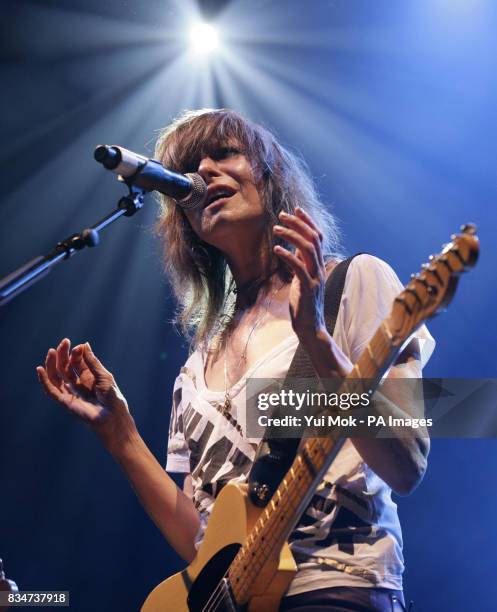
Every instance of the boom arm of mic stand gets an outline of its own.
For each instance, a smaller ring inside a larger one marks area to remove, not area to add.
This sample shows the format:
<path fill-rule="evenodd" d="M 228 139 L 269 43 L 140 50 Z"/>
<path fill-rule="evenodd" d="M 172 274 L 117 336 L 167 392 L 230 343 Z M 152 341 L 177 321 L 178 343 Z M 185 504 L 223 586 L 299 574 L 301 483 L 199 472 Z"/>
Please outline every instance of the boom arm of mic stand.
<path fill-rule="evenodd" d="M 38 256 L 0 280 L 0 306 L 4 305 L 30 286 L 34 284 L 47 275 L 56 264 L 71 257 L 86 246 L 93 247 L 98 245 L 100 240 L 99 232 L 108 225 L 122 216 L 131 216 L 143 206 L 143 199 L 146 191 L 133 185 L 128 185 L 130 191 L 129 195 L 120 199 L 117 208 L 88 229 L 83 230 L 80 234 L 73 234 L 59 243 L 46 256 Z"/>

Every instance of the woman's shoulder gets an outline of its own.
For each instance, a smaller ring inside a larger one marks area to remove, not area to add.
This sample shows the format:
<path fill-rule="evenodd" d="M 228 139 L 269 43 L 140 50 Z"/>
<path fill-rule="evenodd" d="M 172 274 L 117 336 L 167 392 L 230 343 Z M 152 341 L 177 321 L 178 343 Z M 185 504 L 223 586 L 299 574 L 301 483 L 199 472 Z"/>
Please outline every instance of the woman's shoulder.
<path fill-rule="evenodd" d="M 200 346 L 196 348 L 192 347 L 189 355 L 185 362 L 181 367 L 176 378 L 175 386 L 181 386 L 184 381 L 185 376 L 195 382 L 196 382 L 198 376 L 203 374 L 203 354 Z"/>
<path fill-rule="evenodd" d="M 382 278 L 391 282 L 398 283 L 398 278 L 392 267 L 384 260 L 374 255 L 366 253 L 359 253 L 353 257 L 349 264 L 347 271 L 346 284 L 359 281 L 361 278 L 374 277 L 378 279 Z M 330 259 L 325 262 L 326 275 L 327 280 L 339 264 L 347 259 Z"/>

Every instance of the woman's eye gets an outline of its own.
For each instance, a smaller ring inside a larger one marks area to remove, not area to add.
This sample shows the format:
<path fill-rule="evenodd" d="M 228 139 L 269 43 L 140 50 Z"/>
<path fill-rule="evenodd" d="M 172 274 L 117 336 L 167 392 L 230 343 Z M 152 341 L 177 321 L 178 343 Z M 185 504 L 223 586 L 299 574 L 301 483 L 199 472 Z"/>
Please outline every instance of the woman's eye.
<path fill-rule="evenodd" d="M 239 154 L 240 150 L 236 147 L 221 147 L 223 148 L 219 148 L 216 152 L 216 156 L 218 159 L 222 159 Z"/>

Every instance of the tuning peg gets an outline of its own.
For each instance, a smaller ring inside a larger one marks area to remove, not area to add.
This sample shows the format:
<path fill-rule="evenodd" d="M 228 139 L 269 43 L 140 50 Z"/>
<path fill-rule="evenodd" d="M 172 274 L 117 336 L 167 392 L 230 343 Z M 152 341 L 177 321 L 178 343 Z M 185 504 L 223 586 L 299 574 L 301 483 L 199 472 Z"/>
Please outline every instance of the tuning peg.
<path fill-rule="evenodd" d="M 423 263 L 421 266 L 421 267 L 423 270 L 427 270 L 430 266 L 430 264 L 428 263 Z"/>
<path fill-rule="evenodd" d="M 444 264 L 449 271 L 450 272 L 452 273 L 454 271 L 453 268 L 448 260 L 447 254 L 439 258 L 440 263 Z"/>
<path fill-rule="evenodd" d="M 443 281 L 438 271 L 436 266 L 434 266 L 430 271 L 436 278 L 441 285 L 443 285 Z"/>
<path fill-rule="evenodd" d="M 411 279 L 414 280 L 418 277 L 418 274 L 414 273 L 413 272 L 410 276 Z"/>
<path fill-rule="evenodd" d="M 436 295 L 438 292 L 438 288 L 427 280 L 427 279 L 423 277 L 419 277 L 418 281 L 425 286 L 428 294 L 432 295 Z"/>
<path fill-rule="evenodd" d="M 460 230 L 465 233 L 473 234 L 473 235 L 477 233 L 477 228 L 476 224 L 472 223 L 468 223 L 461 226 Z"/>
<path fill-rule="evenodd" d="M 454 255 L 458 258 L 459 262 L 461 263 L 463 267 L 465 267 L 467 263 L 464 259 L 460 252 L 460 249 L 458 248 L 454 248 L 453 251 Z"/>
<path fill-rule="evenodd" d="M 422 304 L 421 299 L 418 294 L 417 290 L 413 288 L 407 287 L 405 291 L 409 293 L 414 296 L 418 304 Z"/>
<path fill-rule="evenodd" d="M 412 314 L 412 310 L 411 308 L 403 296 L 397 296 L 395 299 L 395 301 L 403 305 L 406 310 L 410 316 Z"/>

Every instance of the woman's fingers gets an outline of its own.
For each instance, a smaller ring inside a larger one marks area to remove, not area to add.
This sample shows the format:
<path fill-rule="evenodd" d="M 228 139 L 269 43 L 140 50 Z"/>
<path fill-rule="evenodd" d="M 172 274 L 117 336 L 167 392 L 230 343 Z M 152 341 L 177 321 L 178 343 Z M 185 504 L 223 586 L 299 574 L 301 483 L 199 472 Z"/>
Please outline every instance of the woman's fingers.
<path fill-rule="evenodd" d="M 299 207 L 297 207 L 293 216 L 282 211 L 279 216 L 279 218 L 282 222 L 291 227 L 303 235 L 310 242 L 314 245 L 317 251 L 321 252 L 321 244 L 323 240 L 323 234 L 314 221 L 304 210 Z"/>
<path fill-rule="evenodd" d="M 302 235 L 299 231 L 278 225 L 276 225 L 272 228 L 275 234 L 296 247 L 299 251 L 309 273 L 313 277 L 317 275 L 320 267 L 319 257 L 313 244 Z"/>
<path fill-rule="evenodd" d="M 37 370 L 39 378 L 45 389 L 54 399 L 60 400 L 65 393 L 74 394 L 80 394 L 82 391 L 86 398 L 91 388 L 93 380 L 93 376 L 88 369 L 83 359 L 83 345 L 79 345 L 70 352 L 70 341 L 64 338 L 59 344 L 57 349 L 49 348 L 45 362 L 45 368 L 39 367 Z M 85 374 L 86 372 L 92 380 L 81 380 L 80 376 Z M 57 397 L 53 396 L 57 390 Z"/>
<path fill-rule="evenodd" d="M 323 235 L 320 229 L 316 225 L 312 218 L 305 211 L 299 207 L 297 207 L 294 215 L 289 215 L 284 212 L 281 216 L 281 220 L 287 225 L 303 235 L 314 247 L 316 251 L 318 261 L 322 266 L 323 260 L 321 246 L 323 239 Z"/>
<path fill-rule="evenodd" d="M 80 377 L 85 373 L 88 369 L 87 365 L 83 357 L 84 349 L 84 345 L 80 344 L 73 348 L 70 354 L 69 359 L 69 367 L 75 376 Z"/>
<path fill-rule="evenodd" d="M 36 369 L 38 377 L 43 388 L 47 395 L 56 401 L 65 404 L 64 393 L 60 389 L 61 384 L 62 386 L 62 381 L 60 381 L 59 385 L 54 384 L 53 379 L 49 374 L 47 369 L 37 365 Z M 53 348 L 51 350 L 55 352 Z"/>
<path fill-rule="evenodd" d="M 296 215 L 315 231 L 321 243 L 322 239 L 323 241 L 323 236 L 322 232 L 318 227 L 315 222 L 312 218 L 306 211 L 299 207 L 296 207 Z"/>
<path fill-rule="evenodd" d="M 112 375 L 103 365 L 93 352 L 93 351 L 88 341 L 83 347 L 83 357 L 86 364 L 91 372 L 94 376 L 97 382 L 107 379 L 113 379 Z"/>
<path fill-rule="evenodd" d="M 280 257 L 292 268 L 296 275 L 302 283 L 308 286 L 311 284 L 311 279 L 307 270 L 305 263 L 294 254 L 280 246 L 276 245 L 274 248 L 274 252 Z"/>
<path fill-rule="evenodd" d="M 323 257 L 321 247 L 322 236 L 321 232 L 309 224 L 313 221 L 308 217 L 302 218 L 282 212 L 279 217 L 281 221 L 286 226 L 276 225 L 274 227 L 275 234 L 283 238 L 298 248 L 308 268 L 309 273 L 313 276 L 317 274 L 320 268 L 324 266 Z M 302 217 L 305 213 L 301 209 L 297 209 Z"/>
<path fill-rule="evenodd" d="M 61 375 L 57 367 L 57 353 L 55 349 L 51 348 L 48 352 L 45 361 L 45 369 L 49 379 L 53 385 L 60 388 L 62 384 L 63 380 Z"/>
<path fill-rule="evenodd" d="M 58 371 L 64 382 L 69 383 L 74 383 L 75 377 L 69 367 L 69 361 L 71 345 L 70 340 L 65 337 L 59 344 L 56 350 L 57 360 L 56 362 Z"/>
<path fill-rule="evenodd" d="M 62 382 L 60 388 L 54 385 L 44 367 L 38 366 L 36 369 L 39 380 L 47 396 L 61 405 L 69 412 L 87 421 L 91 408 L 92 404 L 81 400 L 81 395 L 73 389 L 71 384 Z"/>

